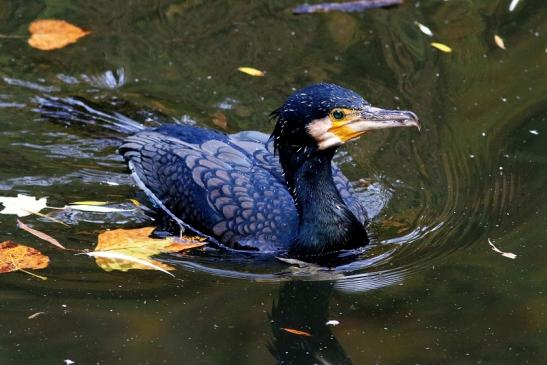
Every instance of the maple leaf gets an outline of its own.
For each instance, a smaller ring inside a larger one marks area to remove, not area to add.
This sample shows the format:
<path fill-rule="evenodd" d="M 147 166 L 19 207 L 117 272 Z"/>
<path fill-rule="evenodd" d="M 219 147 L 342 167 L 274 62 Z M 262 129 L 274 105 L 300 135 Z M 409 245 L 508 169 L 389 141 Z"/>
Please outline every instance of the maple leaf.
<path fill-rule="evenodd" d="M 31 36 L 28 41 L 28 43 L 31 47 L 47 51 L 62 48 L 70 44 L 74 43 L 79 39 L 91 33 L 63 20 L 47 19 L 42 20 L 36 20 L 29 25 L 29 32 Z"/>
<path fill-rule="evenodd" d="M 47 207 L 47 198 L 36 199 L 35 197 L 29 196 L 22 194 L 18 194 L 17 197 L 0 197 L 0 203 L 4 204 L 4 209 L 0 213 L 1 214 L 14 214 L 20 217 L 28 216 L 28 215 L 39 212 L 43 209 Z"/>
<path fill-rule="evenodd" d="M 151 258 L 153 256 L 162 253 L 173 253 L 205 245 L 202 238 L 196 237 L 192 237 L 180 239 L 175 237 L 171 237 L 163 239 L 150 238 L 149 236 L 155 227 L 146 227 L 137 229 L 118 229 L 102 232 L 98 235 L 98 243 L 94 251 L 86 254 L 95 257 L 97 264 L 106 271 L 110 271 L 114 270 L 125 271 L 132 269 L 151 270 L 157 270 L 165 272 L 175 268 Z"/>
<path fill-rule="evenodd" d="M 47 267 L 49 263 L 49 258 L 36 249 L 9 241 L 0 243 L 0 273 L 4 273 L 8 272 L 17 271 L 24 269 L 42 269 Z"/>

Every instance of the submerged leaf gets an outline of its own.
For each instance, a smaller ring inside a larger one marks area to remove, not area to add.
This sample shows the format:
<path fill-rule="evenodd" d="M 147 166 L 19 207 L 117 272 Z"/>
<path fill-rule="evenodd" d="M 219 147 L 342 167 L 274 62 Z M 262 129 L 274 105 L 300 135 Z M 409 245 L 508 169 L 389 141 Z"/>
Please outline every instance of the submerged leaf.
<path fill-rule="evenodd" d="M 107 271 L 116 270 L 126 271 L 131 268 L 144 269 L 151 269 L 160 271 L 174 277 L 174 275 L 170 273 L 158 265 L 151 262 L 147 260 L 125 254 L 120 252 L 114 251 L 94 251 L 85 253 L 87 255 L 92 257 L 108 259 L 108 260 L 115 261 L 121 260 L 125 262 L 133 263 L 134 265 L 128 268 L 114 268 L 114 265 L 108 264 L 109 265 L 101 264 L 99 259 L 96 260 L 100 267 Z"/>
<path fill-rule="evenodd" d="M 502 49 L 505 50 L 506 48 L 504 42 L 504 41 L 500 36 L 496 35 L 494 35 L 494 40 L 497 46 Z"/>
<path fill-rule="evenodd" d="M 62 249 L 66 249 L 59 241 L 52 237 L 47 234 L 32 228 L 25 224 L 19 220 L 17 220 L 17 224 L 18 228 L 22 229 L 35 236 L 52 244 L 57 247 Z"/>
<path fill-rule="evenodd" d="M 48 19 L 33 21 L 29 27 L 29 32 L 31 35 L 27 43 L 32 47 L 42 50 L 52 50 L 62 48 L 91 33 L 82 29 L 63 20 Z"/>
<path fill-rule="evenodd" d="M 312 336 L 310 333 L 303 331 L 290 328 L 281 328 L 281 330 L 285 331 L 292 334 L 302 336 L 310 337 Z"/>
<path fill-rule="evenodd" d="M 162 253 L 173 253 L 205 245 L 202 238 L 191 238 L 181 241 L 177 238 L 173 237 L 162 239 L 150 238 L 149 236 L 155 227 L 147 227 L 137 229 L 119 229 L 103 232 L 99 234 L 97 245 L 94 252 L 87 253 L 87 255 L 95 257 L 98 265 L 103 269 L 107 271 L 117 270 L 126 271 L 131 269 L 154 270 L 165 271 L 175 269 L 150 257 Z"/>
<path fill-rule="evenodd" d="M 0 197 L 0 202 L 4 207 L 0 214 L 13 214 L 22 217 L 30 215 L 34 213 L 38 213 L 47 206 L 47 198 L 36 199 L 35 197 L 29 196 L 22 194 L 18 194 L 17 197 Z"/>
<path fill-rule="evenodd" d="M 0 273 L 4 273 L 26 269 L 42 269 L 47 267 L 49 263 L 49 258 L 37 250 L 33 248 L 15 243 L 10 241 L 6 241 L 0 244 Z"/>
<path fill-rule="evenodd" d="M 250 67 L 239 67 L 238 69 L 239 71 L 249 75 L 257 77 L 261 77 L 265 76 L 265 74 L 264 72 L 254 68 Z"/>
<path fill-rule="evenodd" d="M 217 126 L 225 130 L 227 129 L 228 124 L 228 120 L 225 114 L 219 111 L 218 111 L 213 114 L 212 119 L 213 123 Z"/>
<path fill-rule="evenodd" d="M 436 42 L 430 42 L 431 46 L 443 52 L 448 53 L 452 52 L 452 48 L 442 43 Z"/>

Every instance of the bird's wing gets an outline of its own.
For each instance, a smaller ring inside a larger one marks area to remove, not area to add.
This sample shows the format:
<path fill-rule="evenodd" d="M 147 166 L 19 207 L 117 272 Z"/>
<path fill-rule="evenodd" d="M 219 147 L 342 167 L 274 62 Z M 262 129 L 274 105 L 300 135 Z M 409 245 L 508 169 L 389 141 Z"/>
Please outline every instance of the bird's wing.
<path fill-rule="evenodd" d="M 293 200 L 286 188 L 271 172 L 263 168 L 256 158 L 261 152 L 257 142 L 246 141 L 245 148 L 235 143 L 228 137 L 193 127 L 191 132 L 179 130 L 175 133 L 162 133 L 160 129 L 141 132 L 128 138 L 120 148 L 120 152 L 129 163 L 136 181 L 158 206 L 171 216 L 174 216 L 200 233 L 217 238 L 223 244 L 238 248 L 255 248 L 266 250 L 288 245 L 296 226 L 297 218 Z M 206 139 L 205 133 L 211 133 Z M 193 141 L 189 142 L 191 136 Z"/>

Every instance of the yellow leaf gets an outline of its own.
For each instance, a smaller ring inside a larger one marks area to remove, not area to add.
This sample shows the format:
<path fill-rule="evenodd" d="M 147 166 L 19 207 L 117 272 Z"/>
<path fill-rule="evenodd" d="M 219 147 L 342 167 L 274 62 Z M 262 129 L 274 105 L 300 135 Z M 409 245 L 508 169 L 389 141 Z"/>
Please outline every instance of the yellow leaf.
<path fill-rule="evenodd" d="M 443 52 L 448 53 L 452 52 L 452 48 L 442 43 L 434 42 L 430 42 L 431 46 Z"/>
<path fill-rule="evenodd" d="M 0 273 L 4 273 L 8 272 L 17 271 L 27 268 L 28 269 L 42 269 L 47 267 L 49 263 L 49 258 L 37 250 L 27 246 L 17 244 L 10 241 L 6 241 L 0 244 Z"/>
<path fill-rule="evenodd" d="M 239 71 L 252 76 L 259 77 L 265 76 L 265 72 L 259 70 L 251 67 L 239 67 L 238 69 Z"/>
<path fill-rule="evenodd" d="M 504 42 L 504 41 L 500 36 L 496 35 L 494 35 L 494 40 L 496 45 L 500 48 L 504 50 L 506 49 Z"/>
<path fill-rule="evenodd" d="M 310 337 L 312 336 L 310 333 L 303 331 L 290 328 L 281 328 L 281 330 L 285 331 L 292 334 L 302 336 Z"/>
<path fill-rule="evenodd" d="M 150 238 L 149 236 L 155 227 L 147 227 L 137 229 L 118 229 L 109 231 L 101 232 L 98 238 L 98 243 L 94 252 L 89 253 L 90 256 L 94 256 L 98 265 L 103 269 L 109 271 L 115 270 L 124 271 L 131 269 L 152 270 L 154 269 L 162 271 L 175 269 L 168 265 L 152 259 L 151 257 L 160 253 L 173 253 L 205 245 L 203 238 L 193 237 L 180 239 L 173 237 L 162 239 Z"/>
<path fill-rule="evenodd" d="M 62 48 L 91 33 L 82 29 L 63 20 L 48 19 L 33 21 L 29 27 L 29 32 L 31 36 L 28 41 L 30 46 L 41 50 L 52 50 Z"/>
<path fill-rule="evenodd" d="M 138 200 L 134 199 L 129 199 L 130 202 L 137 207 L 140 207 L 141 205 L 141 204 Z"/>
<path fill-rule="evenodd" d="M 93 201 L 79 201 L 75 202 L 69 203 L 69 205 L 80 205 L 97 206 L 101 206 L 110 204 L 109 202 Z"/>

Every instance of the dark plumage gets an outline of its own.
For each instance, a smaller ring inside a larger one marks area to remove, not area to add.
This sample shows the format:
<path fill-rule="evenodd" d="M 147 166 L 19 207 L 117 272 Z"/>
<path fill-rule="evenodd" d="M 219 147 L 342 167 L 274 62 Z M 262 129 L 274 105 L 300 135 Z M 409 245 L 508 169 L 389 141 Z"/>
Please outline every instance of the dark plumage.
<path fill-rule="evenodd" d="M 336 147 L 364 132 L 367 128 L 348 131 L 348 125 L 353 126 L 365 121 L 375 129 L 380 121 L 387 127 L 417 125 L 416 116 L 409 112 L 385 111 L 371 107 L 364 99 L 354 92 L 332 84 L 318 84 L 296 91 L 282 107 L 271 113 L 277 122 L 271 137 L 258 132 L 245 132 L 229 135 L 193 126 L 171 125 L 145 130 L 127 138 L 119 150 L 127 162 L 137 183 L 169 220 L 231 248 L 269 252 L 287 251 L 293 255 L 314 255 L 362 246 L 368 243 L 365 225 L 367 218 L 365 209 L 354 195 L 350 184 L 337 167 L 331 163 Z M 339 111 L 345 114 L 346 122 L 338 124 Z M 391 119 L 381 118 L 379 111 L 390 114 Z M 371 117 L 366 120 L 362 119 L 367 111 Z"/>

